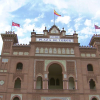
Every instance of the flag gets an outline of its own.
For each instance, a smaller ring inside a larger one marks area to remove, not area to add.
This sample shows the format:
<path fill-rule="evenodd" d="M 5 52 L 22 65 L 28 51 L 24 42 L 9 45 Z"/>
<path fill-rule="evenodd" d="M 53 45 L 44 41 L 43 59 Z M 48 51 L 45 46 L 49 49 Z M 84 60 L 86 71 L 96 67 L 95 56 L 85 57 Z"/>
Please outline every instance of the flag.
<path fill-rule="evenodd" d="M 100 29 L 100 27 L 96 25 L 94 25 L 95 27 L 95 29 Z"/>
<path fill-rule="evenodd" d="M 54 9 L 54 14 L 58 16 L 62 16 L 60 15 L 59 15 Z"/>
<path fill-rule="evenodd" d="M 12 22 L 12 26 L 15 26 L 20 27 L 20 24 L 18 24 L 14 22 Z"/>

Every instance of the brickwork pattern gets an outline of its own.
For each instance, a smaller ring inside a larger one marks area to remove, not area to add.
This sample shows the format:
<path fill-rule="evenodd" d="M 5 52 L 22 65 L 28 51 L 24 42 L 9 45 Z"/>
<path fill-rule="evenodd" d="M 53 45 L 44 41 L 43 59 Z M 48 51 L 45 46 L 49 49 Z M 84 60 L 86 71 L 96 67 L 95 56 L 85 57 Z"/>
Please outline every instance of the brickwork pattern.
<path fill-rule="evenodd" d="M 10 52 L 11 42 L 5 42 L 4 47 L 4 52 Z"/>
<path fill-rule="evenodd" d="M 36 75 L 40 73 L 43 75 L 44 63 L 44 61 L 36 61 Z"/>
<path fill-rule="evenodd" d="M 70 61 L 68 62 L 67 60 L 67 74 L 75 74 L 75 66 L 74 62 Z"/>

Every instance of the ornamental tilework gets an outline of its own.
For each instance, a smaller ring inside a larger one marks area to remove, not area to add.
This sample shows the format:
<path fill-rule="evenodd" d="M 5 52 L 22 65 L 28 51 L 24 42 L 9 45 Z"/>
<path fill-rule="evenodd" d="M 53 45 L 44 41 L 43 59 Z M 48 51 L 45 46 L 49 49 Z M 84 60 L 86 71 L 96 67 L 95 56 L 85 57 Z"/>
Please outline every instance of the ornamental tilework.
<path fill-rule="evenodd" d="M 71 98 L 69 97 L 41 97 L 41 100 L 71 100 Z"/>

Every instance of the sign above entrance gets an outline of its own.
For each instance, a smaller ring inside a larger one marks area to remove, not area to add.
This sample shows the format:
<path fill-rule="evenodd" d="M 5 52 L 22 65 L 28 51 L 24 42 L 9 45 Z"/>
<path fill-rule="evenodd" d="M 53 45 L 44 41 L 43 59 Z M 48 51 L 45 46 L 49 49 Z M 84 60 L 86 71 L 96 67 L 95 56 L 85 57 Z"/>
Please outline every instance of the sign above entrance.
<path fill-rule="evenodd" d="M 73 39 L 65 39 L 53 38 L 36 38 L 36 41 L 41 42 L 73 42 Z"/>

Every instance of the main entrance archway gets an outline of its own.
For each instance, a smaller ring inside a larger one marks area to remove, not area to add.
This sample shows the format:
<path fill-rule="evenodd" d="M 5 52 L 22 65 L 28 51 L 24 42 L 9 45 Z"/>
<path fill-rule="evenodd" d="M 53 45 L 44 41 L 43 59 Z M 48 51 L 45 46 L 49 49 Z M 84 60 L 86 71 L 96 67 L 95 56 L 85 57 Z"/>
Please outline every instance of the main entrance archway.
<path fill-rule="evenodd" d="M 54 63 L 50 65 L 48 70 L 49 72 L 48 77 L 49 81 L 48 86 L 49 89 L 63 89 L 63 80 L 62 73 L 62 69 L 60 65 L 56 63 Z"/>

